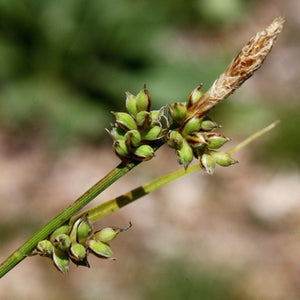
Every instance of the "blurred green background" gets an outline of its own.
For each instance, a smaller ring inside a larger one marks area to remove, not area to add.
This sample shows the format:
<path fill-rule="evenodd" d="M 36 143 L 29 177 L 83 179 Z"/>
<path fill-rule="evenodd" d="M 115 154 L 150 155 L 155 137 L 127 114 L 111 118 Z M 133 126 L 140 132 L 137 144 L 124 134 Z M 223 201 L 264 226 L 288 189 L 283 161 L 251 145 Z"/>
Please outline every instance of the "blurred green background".
<path fill-rule="evenodd" d="M 217 122 L 223 125 L 224 133 L 237 141 L 278 119 L 282 122 L 272 133 L 255 144 L 248 154 L 248 165 L 260 167 L 269 174 L 275 171 L 297 174 L 300 166 L 299 150 L 300 126 L 299 78 L 300 70 L 299 50 L 300 24 L 298 18 L 300 8 L 297 0 L 286 1 L 230 0 L 175 0 L 171 1 L 105 0 L 84 1 L 80 0 L 50 1 L 42 0 L 8 1 L 0 0 L 0 145 L 3 179 L 1 197 L 2 205 L 10 199 L 12 187 L 6 178 L 37 170 L 32 179 L 17 180 L 17 188 L 26 190 L 22 207 L 27 213 L 39 202 L 35 199 L 45 195 L 45 189 L 36 194 L 32 190 L 41 184 L 41 178 L 53 175 L 57 166 L 63 171 L 66 157 L 80 168 L 80 156 L 76 156 L 77 149 L 88 148 L 91 157 L 95 157 L 93 153 L 110 145 L 110 139 L 104 130 L 114 120 L 109 112 L 124 110 L 125 90 L 136 94 L 146 83 L 151 95 L 154 109 L 176 101 L 185 101 L 190 91 L 201 83 L 208 88 L 252 35 L 266 26 L 278 15 L 287 17 L 287 24 L 277 44 L 260 71 L 227 101 L 217 106 L 212 115 Z M 103 298 L 96 298 L 87 294 L 78 296 L 71 278 L 63 277 L 68 283 L 69 289 L 64 290 L 63 295 L 68 299 L 163 299 L 284 299 L 266 296 L 255 298 L 255 291 L 242 293 L 235 285 L 240 272 L 228 272 L 223 276 L 219 266 L 211 264 L 198 270 L 191 267 L 192 263 L 159 258 L 155 270 L 144 271 L 145 280 L 139 280 L 139 264 L 129 269 L 137 275 L 125 281 L 129 292 L 108 294 Z M 15 227 L 6 216 L 1 223 L 1 244 L 9 240 L 9 232 L 18 232 L 20 227 L 27 237 L 43 221 L 33 213 L 30 222 L 16 207 L 11 208 L 12 216 L 20 221 Z M 37 293 L 36 300 L 41 294 L 44 299 L 54 299 L 58 294 L 49 291 L 45 294 Z M 259 217 L 251 215 L 249 222 L 257 225 Z M 52 283 L 59 285 L 55 278 L 63 278 L 58 274 L 51 277 Z M 35 160 L 42 159 L 37 168 L 31 166 Z M 22 298 L 17 289 L 11 295 Z M 59 204 L 49 211 L 54 215 Z M 17 167 L 15 173 L 9 170 L 13 165 Z M 3 299 L 10 299 L 8 294 L 3 293 Z M 62 156 L 62 164 L 54 160 Z M 70 174 L 62 173 L 67 181 Z M 46 191 L 46 198 L 54 195 Z M 7 248 L 2 258 L 10 253 Z M 79 175 L 74 182 L 83 180 Z M 57 198 L 65 198 L 63 192 Z M 94 174 L 88 167 L 86 171 Z M 18 273 L 18 267 L 12 272 Z"/>

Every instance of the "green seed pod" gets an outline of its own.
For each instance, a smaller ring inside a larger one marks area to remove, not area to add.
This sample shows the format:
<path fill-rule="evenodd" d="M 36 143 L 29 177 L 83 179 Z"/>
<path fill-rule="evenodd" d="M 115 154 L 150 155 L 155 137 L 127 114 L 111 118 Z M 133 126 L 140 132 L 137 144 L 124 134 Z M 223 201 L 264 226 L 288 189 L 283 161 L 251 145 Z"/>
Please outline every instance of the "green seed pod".
<path fill-rule="evenodd" d="M 65 251 L 70 247 L 71 243 L 71 241 L 70 237 L 66 234 L 61 234 L 57 236 L 54 241 L 53 244 L 55 248 L 61 251 Z"/>
<path fill-rule="evenodd" d="M 150 111 L 150 118 L 152 127 L 154 125 L 159 125 L 160 123 L 159 118 L 160 120 L 161 111 L 159 110 L 152 110 L 154 111 Z"/>
<path fill-rule="evenodd" d="M 88 246 L 89 250 L 95 255 L 101 258 L 114 258 L 114 256 L 111 249 L 109 245 L 103 242 L 92 239 L 91 239 Z"/>
<path fill-rule="evenodd" d="M 186 135 L 186 140 L 190 145 L 191 146 L 195 149 L 202 149 L 206 147 L 207 146 L 207 142 L 204 137 L 202 133 L 200 132 L 195 132 L 197 133 L 192 133 L 187 136 Z"/>
<path fill-rule="evenodd" d="M 111 131 L 107 130 L 108 134 L 109 133 L 113 140 L 123 140 L 124 138 L 124 136 L 126 132 L 125 130 L 119 127 L 112 127 Z"/>
<path fill-rule="evenodd" d="M 206 132 L 205 137 L 208 142 L 208 148 L 211 149 L 217 149 L 224 145 L 225 143 L 229 141 L 230 140 L 223 135 L 218 133 L 207 133 Z"/>
<path fill-rule="evenodd" d="M 154 151 L 152 147 L 148 145 L 141 145 L 133 151 L 132 155 L 134 158 L 135 159 L 141 161 L 146 161 L 151 159 L 154 155 Z"/>
<path fill-rule="evenodd" d="M 136 123 L 134 119 L 130 114 L 122 112 L 112 112 L 116 119 L 116 123 L 119 124 L 117 125 L 126 130 L 138 129 Z"/>
<path fill-rule="evenodd" d="M 50 236 L 50 241 L 53 243 L 55 241 L 56 237 L 62 234 L 68 234 L 70 230 L 70 226 L 68 225 L 64 225 L 60 227 L 53 232 Z"/>
<path fill-rule="evenodd" d="M 77 242 L 81 244 L 85 244 L 88 238 L 92 235 L 93 231 L 93 226 L 91 222 L 89 220 L 87 216 L 79 223 L 77 231 Z"/>
<path fill-rule="evenodd" d="M 106 243 L 110 242 L 111 241 L 117 236 L 120 231 L 120 229 L 118 228 L 107 227 L 95 232 L 95 233 L 92 238 L 92 239 Z"/>
<path fill-rule="evenodd" d="M 238 162 L 232 158 L 229 153 L 225 152 L 217 151 L 209 151 L 209 154 L 212 156 L 216 163 L 220 165 L 221 166 L 226 167 L 234 164 Z"/>
<path fill-rule="evenodd" d="M 177 149 L 177 157 L 179 164 L 185 165 L 184 166 L 184 167 L 186 170 L 189 164 L 190 164 L 193 159 L 193 151 L 189 144 L 188 144 L 184 139 L 181 147 L 178 151 Z"/>
<path fill-rule="evenodd" d="M 161 126 L 155 125 L 146 132 L 143 136 L 142 140 L 145 141 L 156 141 L 162 138 L 164 136 L 160 133 L 162 133 L 162 129 Z"/>
<path fill-rule="evenodd" d="M 37 253 L 42 256 L 46 256 L 48 257 L 52 255 L 53 251 L 53 247 L 52 243 L 48 240 L 43 240 L 39 242 L 36 247 L 36 253 Z"/>
<path fill-rule="evenodd" d="M 151 117 L 149 112 L 147 111 L 140 111 L 142 112 L 138 112 L 136 116 L 136 123 L 138 127 L 143 128 L 148 128 L 150 126 L 151 122 Z"/>
<path fill-rule="evenodd" d="M 70 232 L 69 235 L 71 242 L 73 243 L 77 242 L 77 233 L 79 224 L 82 222 L 82 218 L 78 218 L 73 224 Z"/>
<path fill-rule="evenodd" d="M 136 100 L 136 96 L 133 95 L 129 92 L 125 92 L 126 96 L 126 108 L 128 112 L 129 113 L 133 115 L 134 117 L 137 113 L 137 107 Z"/>
<path fill-rule="evenodd" d="M 137 112 L 146 111 L 150 112 L 151 104 L 151 99 L 148 91 L 144 86 L 144 90 L 143 88 L 137 95 L 136 98 L 136 102 Z"/>
<path fill-rule="evenodd" d="M 69 249 L 69 254 L 70 258 L 71 258 L 76 261 L 83 261 L 86 257 L 87 253 L 85 247 L 82 245 L 78 243 L 72 243 L 71 247 Z"/>
<path fill-rule="evenodd" d="M 175 122 L 180 125 L 182 124 L 186 116 L 187 110 L 186 104 L 184 103 L 177 102 L 169 105 L 168 106 L 169 113 L 172 118 L 174 121 Z"/>
<path fill-rule="evenodd" d="M 216 122 L 215 122 L 211 120 L 207 119 L 206 119 L 202 121 L 201 126 L 201 130 L 206 131 L 210 131 L 219 126 L 218 125 Z"/>
<path fill-rule="evenodd" d="M 181 148 L 183 142 L 183 138 L 182 136 L 178 131 L 174 130 L 170 130 L 167 135 L 167 143 L 169 147 L 176 149 L 180 149 L 180 146 Z"/>
<path fill-rule="evenodd" d="M 187 109 L 188 109 L 198 101 L 199 101 L 203 94 L 202 87 L 203 85 L 202 84 L 200 85 L 195 89 L 191 92 L 188 98 L 187 105 Z"/>
<path fill-rule="evenodd" d="M 203 169 L 209 174 L 212 175 L 215 168 L 215 165 L 216 163 L 212 156 L 208 153 L 204 153 L 204 154 L 200 156 L 200 164 Z"/>
<path fill-rule="evenodd" d="M 126 144 L 125 140 L 118 140 L 114 142 L 113 147 L 114 152 L 122 159 L 130 157 L 129 156 L 129 151 Z"/>
<path fill-rule="evenodd" d="M 131 131 L 127 131 L 124 137 L 125 137 L 125 141 L 127 146 L 130 147 L 138 147 L 141 143 L 141 136 L 138 130 L 129 130 Z"/>
<path fill-rule="evenodd" d="M 69 259 L 68 255 L 64 252 L 60 251 L 56 249 L 54 249 L 52 257 L 53 262 L 56 268 L 63 273 L 67 273 L 69 269 Z"/>
<path fill-rule="evenodd" d="M 201 126 L 202 118 L 195 117 L 191 117 L 193 118 L 188 119 L 179 130 L 183 136 L 186 136 L 192 133 L 197 132 L 200 130 Z"/>

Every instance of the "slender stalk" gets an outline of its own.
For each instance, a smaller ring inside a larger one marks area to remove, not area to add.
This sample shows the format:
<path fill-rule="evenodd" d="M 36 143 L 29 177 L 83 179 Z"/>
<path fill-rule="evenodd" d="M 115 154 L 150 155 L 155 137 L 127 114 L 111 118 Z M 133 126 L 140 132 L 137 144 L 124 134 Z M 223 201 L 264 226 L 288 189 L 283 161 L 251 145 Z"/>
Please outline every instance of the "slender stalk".
<path fill-rule="evenodd" d="M 109 186 L 132 169 L 140 163 L 136 162 L 132 162 L 125 165 L 121 163 L 82 195 L 72 204 L 60 213 L 44 226 L 30 238 L 19 248 L 13 253 L 4 261 L 0 264 L 0 278 L 3 276 L 20 262 L 34 249 L 38 242 L 44 239 L 56 229 L 65 223 L 76 213 L 91 201 Z"/>
<path fill-rule="evenodd" d="M 70 221 L 71 225 L 80 217 L 84 215 L 88 215 L 90 221 L 94 222 L 113 212 L 134 201 L 146 195 L 175 180 L 201 169 L 201 165 L 199 163 L 188 167 L 186 171 L 183 169 L 178 170 L 155 179 L 126 193 L 92 208 L 78 215 L 73 217 Z M 276 121 L 264 128 L 256 132 L 227 152 L 232 154 L 240 150 L 256 139 L 258 138 L 272 129 L 280 122 Z"/>

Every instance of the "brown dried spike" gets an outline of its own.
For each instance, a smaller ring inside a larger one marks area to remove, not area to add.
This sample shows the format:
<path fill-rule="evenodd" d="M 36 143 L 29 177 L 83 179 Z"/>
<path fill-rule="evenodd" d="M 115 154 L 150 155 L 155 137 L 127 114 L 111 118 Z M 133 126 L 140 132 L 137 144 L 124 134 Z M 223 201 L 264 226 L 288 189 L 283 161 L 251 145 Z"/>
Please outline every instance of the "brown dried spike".
<path fill-rule="evenodd" d="M 204 93 L 202 97 L 192 106 L 188 110 L 189 115 L 200 116 L 204 114 L 217 104 L 225 99 L 237 89 L 246 80 L 261 66 L 264 60 L 271 50 L 277 38 L 283 27 L 284 19 L 278 16 L 266 29 L 257 33 L 239 53 L 236 57 L 230 64 L 225 71 L 214 83 L 210 89 Z"/>

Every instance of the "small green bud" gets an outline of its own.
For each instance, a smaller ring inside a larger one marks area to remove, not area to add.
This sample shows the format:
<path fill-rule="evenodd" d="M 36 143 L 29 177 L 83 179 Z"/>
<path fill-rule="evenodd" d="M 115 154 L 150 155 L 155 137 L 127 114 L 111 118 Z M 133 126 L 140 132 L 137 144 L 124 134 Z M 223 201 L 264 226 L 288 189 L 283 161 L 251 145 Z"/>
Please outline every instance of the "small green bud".
<path fill-rule="evenodd" d="M 206 132 L 205 137 L 208 142 L 208 148 L 213 149 L 217 149 L 224 145 L 225 143 L 229 141 L 230 140 L 223 135 L 218 133 L 207 133 Z"/>
<path fill-rule="evenodd" d="M 137 113 L 136 118 L 136 123 L 138 127 L 146 128 L 150 126 L 151 122 L 151 117 L 149 112 L 147 111 L 141 111 Z"/>
<path fill-rule="evenodd" d="M 83 261 L 86 257 L 87 253 L 85 247 L 82 245 L 78 243 L 72 243 L 71 247 L 69 249 L 69 255 L 73 260 L 78 261 Z"/>
<path fill-rule="evenodd" d="M 129 113 L 133 115 L 134 117 L 137 113 L 137 107 L 136 100 L 136 96 L 133 95 L 129 92 L 125 92 L 126 96 L 126 108 L 128 112 Z"/>
<path fill-rule="evenodd" d="M 178 124 L 182 124 L 186 116 L 187 110 L 186 104 L 184 103 L 177 102 L 169 105 L 168 106 L 169 113 L 173 120 Z"/>
<path fill-rule="evenodd" d="M 85 244 L 87 239 L 92 235 L 93 231 L 93 227 L 91 223 L 88 218 L 88 216 L 87 216 L 79 223 L 77 231 L 77 242 L 81 244 Z"/>
<path fill-rule="evenodd" d="M 144 111 L 148 111 L 149 113 L 151 106 L 151 100 L 150 95 L 147 89 L 144 87 L 138 94 L 136 97 L 136 103 L 137 111 L 139 112 Z"/>
<path fill-rule="evenodd" d="M 150 118 L 152 127 L 154 125 L 160 124 L 159 118 L 160 120 L 161 111 L 159 110 L 152 110 L 154 111 L 150 111 Z"/>
<path fill-rule="evenodd" d="M 148 145 L 142 145 L 140 146 L 134 150 L 132 154 L 135 159 L 140 161 L 144 161 L 149 160 L 154 156 L 154 151 L 152 147 Z"/>
<path fill-rule="evenodd" d="M 68 234 L 70 230 L 70 229 L 69 225 L 64 225 L 60 227 L 55 230 L 50 236 L 50 241 L 53 243 L 55 241 L 56 237 L 62 234 Z"/>
<path fill-rule="evenodd" d="M 129 151 L 126 144 L 125 140 L 118 140 L 113 143 L 113 149 L 116 154 L 122 159 L 130 157 L 129 156 Z"/>
<path fill-rule="evenodd" d="M 119 124 L 117 125 L 126 130 L 138 129 L 136 123 L 134 119 L 130 114 L 122 112 L 112 112 L 116 119 L 116 123 Z"/>
<path fill-rule="evenodd" d="M 120 229 L 118 228 L 107 227 L 95 232 L 95 233 L 92 238 L 98 241 L 100 241 L 106 243 L 111 241 L 117 236 L 120 231 Z"/>
<path fill-rule="evenodd" d="M 217 151 L 209 151 L 209 154 L 212 156 L 216 163 L 220 165 L 221 166 L 226 167 L 234 164 L 238 162 L 232 158 L 229 153 L 225 152 Z"/>
<path fill-rule="evenodd" d="M 199 101 L 203 94 L 202 87 L 203 85 L 202 84 L 200 85 L 195 89 L 191 92 L 188 98 L 187 104 L 187 108 L 189 108 L 197 102 Z"/>
<path fill-rule="evenodd" d="M 201 126 L 202 118 L 197 117 L 193 117 L 189 119 L 183 124 L 183 125 L 180 129 L 180 131 L 184 137 L 185 136 L 188 135 L 192 133 L 197 132 L 200 130 Z"/>
<path fill-rule="evenodd" d="M 57 236 L 54 241 L 53 244 L 55 247 L 55 248 L 60 250 L 61 251 L 65 251 L 69 248 L 71 244 L 71 240 L 69 236 L 66 234 L 61 234 Z"/>
<path fill-rule="evenodd" d="M 78 218 L 73 224 L 70 232 L 69 235 L 71 242 L 73 243 L 77 242 L 77 235 L 78 227 L 82 220 L 82 218 Z"/>
<path fill-rule="evenodd" d="M 189 164 L 190 164 L 193 159 L 193 151 L 189 144 L 188 144 L 184 139 L 181 147 L 178 151 L 177 149 L 177 157 L 179 164 L 185 165 L 184 166 L 184 167 L 186 170 Z"/>
<path fill-rule="evenodd" d="M 178 131 L 174 130 L 170 130 L 167 135 L 167 143 L 169 147 L 176 149 L 180 149 L 181 146 L 183 142 L 183 138 L 181 134 Z"/>
<path fill-rule="evenodd" d="M 107 132 L 109 133 L 113 140 L 123 140 L 124 138 L 124 136 L 126 132 L 125 130 L 119 127 L 112 127 L 111 131 L 110 131 L 106 129 Z"/>
<path fill-rule="evenodd" d="M 194 132 L 196 133 L 192 133 L 187 136 L 186 137 L 187 142 L 194 148 L 197 149 L 202 149 L 207 146 L 207 142 L 204 137 L 202 133 L 200 132 Z"/>
<path fill-rule="evenodd" d="M 68 255 L 64 252 L 60 251 L 56 249 L 54 249 L 52 257 L 53 262 L 56 268 L 63 273 L 64 273 L 68 272 L 69 268 L 69 259 Z"/>
<path fill-rule="evenodd" d="M 127 144 L 130 147 L 138 147 L 141 143 L 141 136 L 138 130 L 129 130 L 131 131 L 127 131 L 124 137 L 125 137 L 126 146 Z"/>
<path fill-rule="evenodd" d="M 202 121 L 201 126 L 201 130 L 208 131 L 210 131 L 219 126 L 218 125 L 216 122 L 215 122 L 211 120 L 207 119 L 206 119 Z"/>
<path fill-rule="evenodd" d="M 216 163 L 212 156 L 208 153 L 204 153 L 204 154 L 200 156 L 200 164 L 203 169 L 209 174 L 212 175 L 215 168 L 215 165 Z"/>
<path fill-rule="evenodd" d="M 53 247 L 52 243 L 48 240 L 43 240 L 39 242 L 36 247 L 36 251 L 39 255 L 43 256 L 47 256 L 48 257 L 52 255 L 53 251 Z"/>
<path fill-rule="evenodd" d="M 160 139 L 164 136 L 162 134 L 161 136 L 162 130 L 161 126 L 155 125 L 146 132 L 143 136 L 143 141 L 155 141 Z"/>
<path fill-rule="evenodd" d="M 95 255 L 102 258 L 113 258 L 114 256 L 111 249 L 109 245 L 103 242 L 92 239 L 91 239 L 88 246 L 90 251 Z"/>

